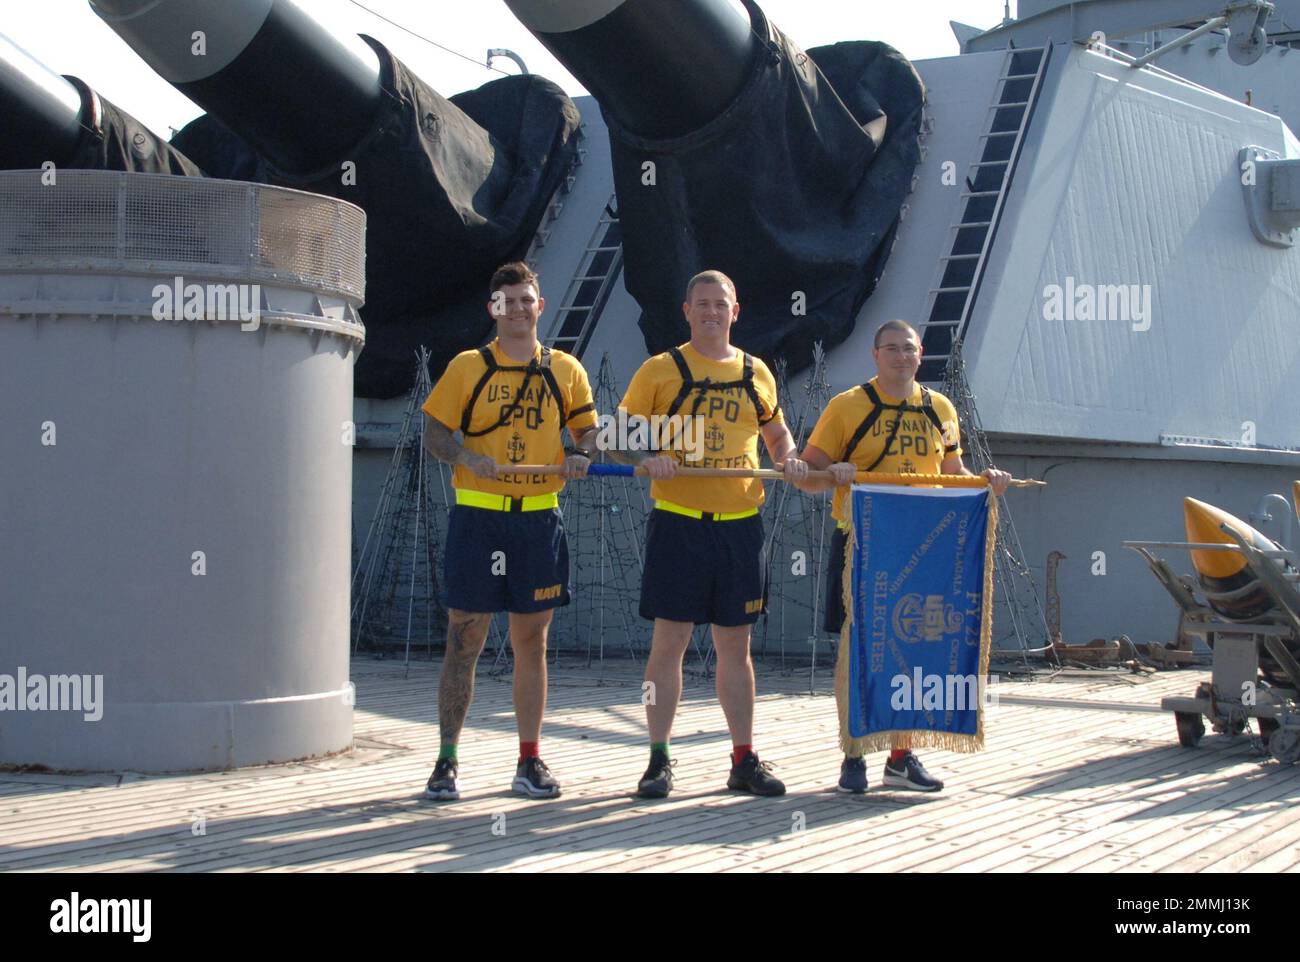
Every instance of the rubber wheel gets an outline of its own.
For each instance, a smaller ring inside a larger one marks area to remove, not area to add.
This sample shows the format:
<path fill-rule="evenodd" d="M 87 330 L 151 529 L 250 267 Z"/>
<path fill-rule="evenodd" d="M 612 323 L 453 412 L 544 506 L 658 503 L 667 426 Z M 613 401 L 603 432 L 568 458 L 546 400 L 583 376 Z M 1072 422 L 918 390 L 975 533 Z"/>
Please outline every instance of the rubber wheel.
<path fill-rule="evenodd" d="M 1293 729 L 1289 730 L 1278 728 L 1269 739 L 1269 752 L 1279 763 L 1287 765 L 1293 764 L 1300 759 L 1300 735 Z"/>
<path fill-rule="evenodd" d="M 1201 714 L 1183 712 L 1175 712 L 1176 726 L 1180 745 L 1191 748 L 1197 746 L 1205 733 L 1205 728 Z"/>

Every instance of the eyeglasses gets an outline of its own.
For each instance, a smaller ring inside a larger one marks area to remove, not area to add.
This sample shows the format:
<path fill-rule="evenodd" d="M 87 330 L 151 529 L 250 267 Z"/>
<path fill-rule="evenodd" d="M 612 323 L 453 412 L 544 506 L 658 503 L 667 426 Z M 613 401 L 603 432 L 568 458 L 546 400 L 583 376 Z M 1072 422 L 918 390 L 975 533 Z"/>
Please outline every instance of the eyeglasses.
<path fill-rule="evenodd" d="M 886 345 L 878 349 L 892 356 L 902 355 L 906 357 L 916 357 L 919 353 L 918 345 L 910 344 L 900 345 Z"/>

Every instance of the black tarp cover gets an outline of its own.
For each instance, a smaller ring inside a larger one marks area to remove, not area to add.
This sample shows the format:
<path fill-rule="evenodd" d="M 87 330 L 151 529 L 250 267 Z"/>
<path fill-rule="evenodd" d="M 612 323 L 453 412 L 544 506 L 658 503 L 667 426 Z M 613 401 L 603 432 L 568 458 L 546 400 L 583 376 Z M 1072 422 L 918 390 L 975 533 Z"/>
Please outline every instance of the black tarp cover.
<path fill-rule="evenodd" d="M 81 95 L 83 105 L 82 116 L 90 118 L 90 124 L 82 127 L 81 136 L 68 167 L 75 169 L 104 170 L 189 176 L 203 176 L 199 166 L 137 120 L 91 90 L 88 86 L 77 78 L 69 76 L 67 80 L 73 84 Z M 93 104 L 96 110 L 85 111 L 86 104 Z"/>
<path fill-rule="evenodd" d="M 620 127 L 608 113 L 616 188 L 624 238 L 626 286 L 643 310 L 640 322 L 649 354 L 661 352 L 690 338 L 681 307 L 687 280 L 702 269 L 720 269 L 735 280 L 742 311 L 732 339 L 745 350 L 771 360 L 784 356 L 792 372 L 811 364 L 814 341 L 829 349 L 849 336 L 860 308 L 881 275 L 920 154 L 919 137 L 925 91 L 919 76 L 902 54 L 880 42 L 847 42 L 803 51 L 769 24 L 754 2 L 745 0 L 758 36 L 768 38 L 766 49 L 757 53 L 749 81 L 724 113 L 700 130 L 671 140 L 646 140 Z M 794 314 L 796 291 L 806 296 L 806 316 Z M 644 183 L 645 162 L 654 162 L 654 185 Z"/>
<path fill-rule="evenodd" d="M 364 37 L 380 57 L 385 106 L 371 131 L 351 155 L 310 176 L 293 176 L 273 169 L 211 116 L 197 119 L 178 134 L 174 141 L 215 176 L 257 180 L 321 193 L 356 203 L 367 212 L 367 295 L 362 315 L 368 340 L 356 366 L 356 395 L 380 398 L 396 396 L 411 388 L 417 345 L 428 345 L 435 379 L 455 353 L 480 345 L 493 325 L 486 309 L 491 272 L 501 263 L 524 255 L 550 199 L 568 171 L 576 152 L 577 108 L 558 86 L 538 76 L 514 76 L 492 81 L 475 90 L 444 99 L 372 38 Z M 356 186 L 343 184 L 340 163 L 354 161 Z"/>

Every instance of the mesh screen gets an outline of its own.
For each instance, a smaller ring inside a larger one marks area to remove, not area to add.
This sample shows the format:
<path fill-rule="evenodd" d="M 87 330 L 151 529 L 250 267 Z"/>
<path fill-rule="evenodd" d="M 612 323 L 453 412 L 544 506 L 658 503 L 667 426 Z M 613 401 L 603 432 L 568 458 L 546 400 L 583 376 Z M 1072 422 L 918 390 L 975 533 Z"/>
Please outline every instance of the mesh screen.
<path fill-rule="evenodd" d="M 140 273 L 199 271 L 208 275 L 292 285 L 363 299 L 365 275 L 365 213 L 357 207 L 327 197 L 268 186 L 220 180 L 104 171 L 58 170 L 55 184 L 43 185 L 38 171 L 0 171 L 0 268 L 31 267 Z"/>

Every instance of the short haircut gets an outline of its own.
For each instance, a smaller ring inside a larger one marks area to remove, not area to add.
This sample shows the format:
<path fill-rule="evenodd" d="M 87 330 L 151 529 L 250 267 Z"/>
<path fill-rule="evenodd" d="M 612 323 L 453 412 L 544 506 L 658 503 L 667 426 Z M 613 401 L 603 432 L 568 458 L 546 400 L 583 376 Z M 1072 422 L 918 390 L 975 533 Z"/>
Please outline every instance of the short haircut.
<path fill-rule="evenodd" d="M 504 264 L 497 268 L 491 278 L 489 294 L 494 294 L 504 286 L 520 284 L 532 284 L 537 291 L 539 298 L 541 294 L 539 277 L 527 264 L 521 261 L 517 261 Z"/>
<path fill-rule="evenodd" d="M 882 323 L 875 332 L 873 343 L 873 348 L 879 348 L 882 335 L 887 331 L 902 331 L 907 332 L 914 336 L 919 344 L 922 339 L 917 329 L 907 322 L 899 319 L 893 319 Z"/>
<path fill-rule="evenodd" d="M 706 270 L 691 277 L 686 290 L 686 302 L 690 304 L 694 289 L 698 284 L 705 283 L 719 284 L 729 289 L 733 300 L 737 299 L 736 287 L 733 281 L 725 274 L 717 270 Z"/>

